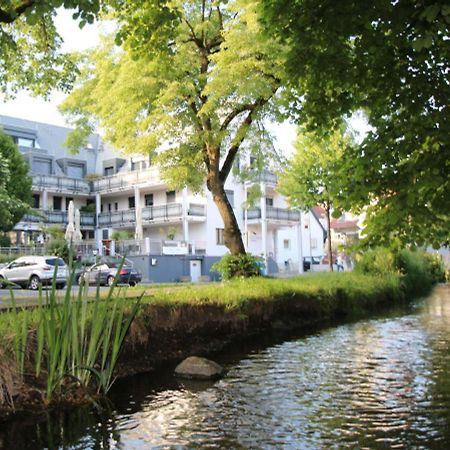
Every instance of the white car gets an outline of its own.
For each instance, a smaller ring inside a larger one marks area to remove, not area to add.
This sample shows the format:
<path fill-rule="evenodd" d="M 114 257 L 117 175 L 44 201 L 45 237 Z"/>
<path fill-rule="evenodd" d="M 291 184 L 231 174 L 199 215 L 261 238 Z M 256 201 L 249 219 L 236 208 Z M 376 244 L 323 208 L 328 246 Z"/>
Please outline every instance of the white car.
<path fill-rule="evenodd" d="M 33 290 L 38 290 L 39 284 L 46 285 L 51 285 L 53 280 L 55 272 L 57 268 L 56 279 L 56 288 L 61 289 L 65 287 L 67 280 L 67 268 L 64 260 L 56 256 L 22 256 L 6 265 L 6 267 L 0 269 L 0 289 L 7 285 L 2 281 L 7 280 L 23 287 L 27 287 Z"/>

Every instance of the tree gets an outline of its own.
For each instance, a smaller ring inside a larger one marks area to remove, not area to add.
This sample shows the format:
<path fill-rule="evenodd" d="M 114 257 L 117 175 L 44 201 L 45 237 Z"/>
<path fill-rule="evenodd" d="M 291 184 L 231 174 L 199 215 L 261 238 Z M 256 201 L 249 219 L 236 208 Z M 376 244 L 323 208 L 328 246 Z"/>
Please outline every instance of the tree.
<path fill-rule="evenodd" d="M 100 9 L 100 0 L 9 0 L 1 1 L 0 12 L 0 89 L 4 92 L 14 92 L 23 88 L 29 89 L 36 94 L 47 94 L 49 90 L 55 86 L 63 90 L 68 90 L 72 83 L 77 69 L 68 56 L 59 52 L 62 41 L 56 30 L 53 21 L 57 8 L 62 7 L 75 10 L 73 15 L 74 19 L 80 19 L 80 28 L 87 23 L 92 23 Z"/>
<path fill-rule="evenodd" d="M 115 17 L 119 24 L 119 31 L 115 41 L 122 45 L 119 50 L 110 43 L 91 54 L 82 73 L 80 84 L 63 105 L 62 111 L 71 115 L 78 129 L 67 144 L 76 149 L 92 131 L 97 119 L 106 139 L 117 148 L 136 153 L 155 153 L 164 176 L 175 189 L 187 185 L 198 190 L 205 181 L 224 223 L 224 242 L 233 255 L 245 253 L 240 230 L 232 208 L 226 196 L 224 186 L 238 153 L 253 136 L 261 137 L 256 124 L 273 110 L 272 101 L 281 84 L 283 48 L 260 34 L 255 12 L 256 2 L 251 0 L 239 0 L 232 2 L 221 2 L 204 0 L 144 2 L 130 0 L 113 2 L 117 8 Z"/>
<path fill-rule="evenodd" d="M 333 259 L 331 241 L 331 231 L 330 222 L 331 210 L 339 205 L 341 195 L 342 177 L 342 162 L 344 153 L 351 147 L 352 141 L 349 136 L 345 136 L 339 128 L 325 137 L 300 129 L 300 133 L 295 145 L 295 154 L 288 162 L 287 167 L 280 176 L 278 191 L 285 196 L 290 204 L 303 210 L 307 210 L 317 205 L 321 206 L 326 210 L 327 230 L 327 250 L 330 268 L 333 272 Z"/>
<path fill-rule="evenodd" d="M 389 241 L 395 236 L 406 242 L 420 244 L 427 242 L 437 245 L 449 242 L 450 190 L 449 111 L 450 85 L 448 74 L 450 63 L 450 46 L 448 42 L 450 23 L 450 7 L 447 1 L 387 0 L 374 0 L 369 4 L 356 0 L 326 0 L 319 3 L 313 0 L 261 0 L 261 18 L 271 36 L 275 35 L 290 47 L 287 65 L 291 82 L 298 90 L 298 98 L 290 98 L 291 114 L 299 121 L 314 129 L 323 128 L 360 108 L 365 111 L 372 130 L 361 144 L 353 149 L 350 185 L 347 198 L 349 206 L 360 207 L 370 205 L 367 212 L 368 233 L 372 242 Z"/>
<path fill-rule="evenodd" d="M 31 179 L 28 175 L 28 166 L 19 150 L 10 138 L 0 131 L 0 231 L 8 231 L 12 230 L 15 224 L 20 220 L 30 207 L 31 199 Z"/>

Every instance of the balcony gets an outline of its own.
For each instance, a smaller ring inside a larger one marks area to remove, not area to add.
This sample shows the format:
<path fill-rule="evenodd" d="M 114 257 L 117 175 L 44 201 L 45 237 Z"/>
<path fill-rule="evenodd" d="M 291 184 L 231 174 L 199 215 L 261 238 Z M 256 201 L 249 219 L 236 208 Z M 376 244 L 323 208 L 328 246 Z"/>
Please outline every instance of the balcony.
<path fill-rule="evenodd" d="M 161 179 L 159 169 L 156 167 L 151 167 L 144 170 L 128 171 L 110 176 L 100 178 L 100 179 L 93 181 L 93 190 L 100 193 L 113 192 L 130 189 L 135 185 L 139 184 L 152 185 L 162 185 L 166 184 Z"/>
<path fill-rule="evenodd" d="M 280 208 L 266 206 L 266 219 L 271 220 L 281 221 L 288 222 L 299 222 L 300 218 L 300 212 L 290 210 L 286 208 Z M 252 208 L 247 210 L 247 220 L 257 220 L 262 219 L 261 210 L 260 208 Z M 244 219 L 245 217 L 245 210 L 244 212 Z"/>
<path fill-rule="evenodd" d="M 152 206 L 142 208 L 142 217 L 143 223 L 155 221 L 167 221 L 171 219 L 177 218 L 181 219 L 182 215 L 182 203 L 169 203 L 164 205 Z"/>
<path fill-rule="evenodd" d="M 90 194 L 90 188 L 89 183 L 82 179 L 70 178 L 65 176 L 47 175 L 32 175 L 32 182 L 33 188 L 40 191 L 44 189 L 57 192 L 67 192 L 71 194 L 79 193 Z"/>
<path fill-rule="evenodd" d="M 39 209 L 34 209 L 29 213 L 24 216 L 21 220 L 21 222 L 36 223 L 43 224 L 57 224 L 66 225 L 68 221 L 67 218 L 67 211 L 46 211 Z M 81 227 L 93 227 L 95 224 L 95 213 L 90 213 L 80 212 L 80 223 Z"/>
<path fill-rule="evenodd" d="M 118 227 L 135 226 L 136 222 L 136 215 L 134 209 L 129 209 L 131 210 L 126 210 L 110 212 L 102 213 L 98 215 L 98 221 L 99 227 Z"/>

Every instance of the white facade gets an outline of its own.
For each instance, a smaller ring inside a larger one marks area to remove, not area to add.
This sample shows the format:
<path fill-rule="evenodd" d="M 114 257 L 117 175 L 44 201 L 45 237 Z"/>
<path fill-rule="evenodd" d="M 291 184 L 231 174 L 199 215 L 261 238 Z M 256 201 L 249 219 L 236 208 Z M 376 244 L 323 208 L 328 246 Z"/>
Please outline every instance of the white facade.
<path fill-rule="evenodd" d="M 114 232 L 120 230 L 127 231 L 130 238 L 126 243 L 128 251 L 137 254 L 179 254 L 221 256 L 228 252 L 222 241 L 223 222 L 209 192 L 205 189 L 201 194 L 194 194 L 186 188 L 178 192 L 173 192 L 161 178 L 157 167 L 150 164 L 148 158 L 125 156 L 102 144 L 97 135 L 90 139 L 91 144 L 76 155 L 68 157 L 63 143 L 69 129 L 0 116 L 0 126 L 17 141 L 22 136 L 32 136 L 29 147 L 18 147 L 30 162 L 30 170 L 33 180 L 34 206 L 41 212 L 27 215 L 15 228 L 19 235 L 31 237 L 48 224 L 58 224 L 63 228 L 67 220 L 66 211 L 69 201 L 73 199 L 76 210 L 81 208 L 81 226 L 86 248 L 96 248 L 99 253 L 117 250 L 120 243 L 109 242 Z M 323 256 L 324 229 L 315 215 L 311 212 L 301 213 L 289 210 L 285 200 L 276 190 L 277 180 L 273 173 L 267 172 L 260 175 L 257 181 L 263 194 L 257 205 L 247 210 L 243 208 L 249 183 L 244 184 L 233 179 L 231 174 L 226 183 L 226 189 L 240 227 L 247 251 L 276 263 L 279 270 L 302 271 L 303 264 L 299 264 L 304 256 Z M 48 148 L 38 145 L 39 141 L 46 143 Z M 89 203 L 91 211 L 85 211 Z"/>

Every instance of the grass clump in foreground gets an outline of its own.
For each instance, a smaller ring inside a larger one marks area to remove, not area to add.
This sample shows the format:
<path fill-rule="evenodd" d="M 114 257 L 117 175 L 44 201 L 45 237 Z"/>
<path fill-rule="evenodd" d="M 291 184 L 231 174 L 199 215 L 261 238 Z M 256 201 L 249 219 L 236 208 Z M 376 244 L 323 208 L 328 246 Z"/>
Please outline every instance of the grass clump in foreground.
<path fill-rule="evenodd" d="M 142 296 L 132 300 L 128 299 L 113 285 L 105 298 L 101 298 L 98 288 L 94 301 L 88 297 L 88 287 L 80 287 L 77 296 L 72 297 L 71 292 L 73 273 L 68 282 L 67 290 L 61 299 L 57 294 L 55 276 L 51 291 L 39 291 L 39 306 L 29 311 L 16 308 L 13 291 L 11 289 L 12 311 L 0 315 L 0 333 L 5 343 L 3 352 L 16 362 L 14 377 L 0 366 L 0 399 L 14 407 L 12 392 L 17 391 L 24 387 L 24 382 L 35 387 L 42 387 L 44 404 L 70 399 L 70 397 L 88 396 L 107 393 L 114 381 L 114 370 L 126 335 L 139 307 Z"/>

